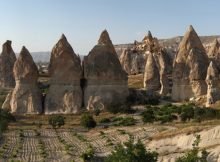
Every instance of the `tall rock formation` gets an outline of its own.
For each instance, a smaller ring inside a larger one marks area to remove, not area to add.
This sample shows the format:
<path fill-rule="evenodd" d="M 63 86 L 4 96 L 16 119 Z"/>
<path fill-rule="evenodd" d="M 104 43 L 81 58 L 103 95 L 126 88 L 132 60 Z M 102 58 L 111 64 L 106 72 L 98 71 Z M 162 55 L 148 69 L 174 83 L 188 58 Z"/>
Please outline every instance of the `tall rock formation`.
<path fill-rule="evenodd" d="M 207 73 L 206 82 L 208 87 L 207 90 L 207 101 L 206 106 L 209 106 L 213 104 L 218 100 L 220 100 L 220 83 L 219 72 L 214 62 L 211 61 L 208 68 Z"/>
<path fill-rule="evenodd" d="M 49 91 L 47 95 L 46 94 L 45 105 L 45 114 L 54 114 L 61 113 L 65 114 L 70 113 L 77 113 L 81 110 L 82 102 L 82 91 L 80 85 L 80 81 L 82 77 L 82 69 L 80 59 L 74 52 L 73 48 L 71 46 L 64 35 L 63 34 L 61 38 L 52 50 L 50 61 L 49 70 L 50 78 L 51 76 Z"/>
<path fill-rule="evenodd" d="M 144 79 L 144 87 L 148 92 L 152 92 L 156 91 L 160 89 L 160 77 L 159 70 L 156 64 L 155 58 L 154 58 L 152 53 L 150 53 L 147 60 L 145 68 Z"/>
<path fill-rule="evenodd" d="M 215 40 L 210 48 L 208 52 L 208 57 L 209 57 L 211 61 L 215 62 L 216 65 L 219 70 L 220 68 L 220 45 L 217 39 L 215 39 Z"/>
<path fill-rule="evenodd" d="M 123 103 L 126 99 L 128 95 L 127 74 L 122 68 L 114 48 L 110 39 L 107 31 L 105 29 L 101 35 L 99 39 L 98 44 L 92 49 L 88 55 L 84 57 L 84 77 L 86 81 L 85 89 L 84 94 L 84 103 L 87 109 L 94 109 L 98 108 L 102 109 L 109 105 L 114 104 Z"/>
<path fill-rule="evenodd" d="M 160 85 L 161 89 L 160 90 L 160 94 L 163 96 L 168 94 L 169 92 L 170 94 L 170 87 L 169 83 L 168 74 L 169 74 L 171 70 L 169 59 L 167 59 L 167 55 L 162 49 L 157 56 L 156 59 L 157 57 L 158 62 L 160 77 Z"/>
<path fill-rule="evenodd" d="M 10 109 L 12 113 L 21 114 L 38 114 L 42 112 L 42 106 L 41 95 L 40 90 L 39 90 L 37 81 L 38 79 L 38 71 L 37 67 L 34 62 L 32 57 L 29 52 L 24 46 L 21 51 L 19 56 L 14 65 L 13 71 L 16 83 L 15 87 L 11 95 L 11 99 L 7 98 L 8 101 L 5 102 L 11 101 L 10 102 L 10 104 L 3 104 L 5 105 L 9 105 L 8 109 Z"/>
<path fill-rule="evenodd" d="M 132 69 L 131 71 L 132 67 L 132 60 L 131 51 L 128 49 L 124 49 L 119 59 L 122 67 L 129 75 L 132 73 Z"/>
<path fill-rule="evenodd" d="M 207 93 L 207 86 L 205 82 L 208 64 L 209 64 L 208 58 L 204 48 L 197 34 L 191 25 L 188 30 L 185 34 L 179 46 L 178 52 L 176 56 L 174 61 L 173 76 L 172 98 L 172 99 L 176 101 L 180 101 L 187 100 L 193 97 L 198 97 Z"/>
<path fill-rule="evenodd" d="M 16 60 L 16 57 L 14 52 L 11 46 L 11 44 L 12 42 L 8 40 L 8 41 L 5 42 L 2 47 L 2 52 L 0 56 L 0 87 L 3 88 L 14 88 L 15 84 L 15 80 L 13 74 L 13 67 Z"/>

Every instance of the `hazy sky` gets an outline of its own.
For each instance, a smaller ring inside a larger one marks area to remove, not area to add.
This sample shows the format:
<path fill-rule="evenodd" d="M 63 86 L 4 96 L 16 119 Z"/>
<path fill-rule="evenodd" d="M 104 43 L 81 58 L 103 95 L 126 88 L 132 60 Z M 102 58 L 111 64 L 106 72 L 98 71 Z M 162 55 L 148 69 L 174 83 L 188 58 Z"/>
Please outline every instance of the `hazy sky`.
<path fill-rule="evenodd" d="M 31 51 L 50 51 L 63 32 L 65 34 L 70 43 L 73 47 L 75 52 L 81 54 L 87 54 L 96 43 L 100 34 L 103 29 L 107 29 L 114 44 L 132 42 L 135 40 L 141 40 L 146 32 L 150 30 L 155 37 L 162 38 L 166 38 L 178 35 L 183 35 L 189 24 L 193 25 L 199 35 L 209 35 L 220 34 L 220 0 L 0 0 L 0 18 L 1 22 L 0 29 L 0 42 L 1 44 L 8 39 L 13 41 L 13 47 L 16 52 L 19 52 L 23 44 Z"/>

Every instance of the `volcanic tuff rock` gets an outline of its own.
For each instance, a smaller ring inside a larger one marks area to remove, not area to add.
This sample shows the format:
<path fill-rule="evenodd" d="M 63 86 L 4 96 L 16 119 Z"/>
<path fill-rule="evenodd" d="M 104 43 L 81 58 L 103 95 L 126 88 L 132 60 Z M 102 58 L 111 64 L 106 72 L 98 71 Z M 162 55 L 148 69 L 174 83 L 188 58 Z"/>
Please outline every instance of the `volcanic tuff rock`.
<path fill-rule="evenodd" d="M 208 68 L 207 73 L 206 82 L 208 86 L 207 91 L 207 101 L 206 105 L 209 106 L 213 104 L 218 100 L 220 99 L 220 83 L 219 72 L 214 62 L 211 61 Z"/>
<path fill-rule="evenodd" d="M 97 45 L 92 49 L 88 55 L 84 57 L 84 64 L 83 62 L 84 70 L 84 78 L 86 82 L 84 93 L 84 103 L 87 109 L 94 109 L 98 108 L 103 109 L 110 104 L 114 104 L 123 103 L 126 99 L 128 95 L 127 74 L 122 68 L 114 48 L 110 39 L 107 31 L 105 29 L 101 35 Z"/>
<path fill-rule="evenodd" d="M 160 58 L 164 59 L 164 63 L 166 64 L 166 72 L 168 73 L 170 72 L 172 68 L 172 64 L 170 59 L 165 49 L 162 48 L 159 44 L 157 38 L 153 38 L 153 37 L 150 31 L 148 31 L 148 34 L 144 37 L 142 41 L 140 42 L 135 41 L 134 44 L 134 46 L 132 48 L 124 49 L 122 53 L 119 58 L 120 58 L 120 62 L 124 70 L 130 75 L 142 73 L 144 73 L 146 63 L 149 53 L 153 53 L 158 67 L 160 72 L 164 71 L 161 68 L 160 62 L 161 63 Z"/>
<path fill-rule="evenodd" d="M 133 53 L 135 52 L 129 49 L 124 49 L 123 52 L 120 57 L 120 62 L 123 69 L 130 75 L 138 74 L 140 73 L 144 73 L 145 66 L 146 62 L 146 54 Z"/>
<path fill-rule="evenodd" d="M 16 84 L 12 94 L 9 94 L 5 102 L 8 102 L 10 99 L 10 104 L 5 103 L 4 105 L 7 105 L 11 107 L 3 107 L 9 109 L 10 109 L 12 113 L 21 114 L 38 114 L 42 112 L 42 106 L 41 95 L 40 90 L 39 90 L 37 81 L 38 79 L 38 70 L 28 50 L 24 47 L 23 47 L 21 51 L 19 56 L 14 65 L 13 71 L 15 78 Z"/>
<path fill-rule="evenodd" d="M 172 99 L 178 101 L 187 100 L 193 97 L 197 97 L 206 94 L 207 90 L 207 86 L 205 82 L 208 64 L 209 64 L 208 58 L 205 52 L 205 50 L 197 34 L 191 25 L 188 30 L 185 34 L 179 46 L 178 52 L 176 56 L 174 61 L 173 76 L 172 98 Z"/>
<path fill-rule="evenodd" d="M 216 38 L 213 44 L 212 44 L 208 52 L 208 56 L 210 59 L 211 60 L 217 65 L 218 69 L 220 69 L 220 45 L 217 39 Z"/>
<path fill-rule="evenodd" d="M 144 87 L 147 91 L 152 92 L 158 90 L 159 90 L 160 86 L 160 77 L 159 70 L 156 64 L 156 62 L 154 58 L 152 53 L 150 53 L 147 60 L 145 68 L 144 79 Z"/>
<path fill-rule="evenodd" d="M 0 87 L 5 88 L 5 87 L 9 87 L 13 88 L 15 86 L 15 82 L 13 74 L 13 67 L 16 60 L 16 57 L 14 52 L 11 46 L 11 41 L 7 41 L 3 44 L 2 49 L 3 49 L 0 58 Z"/>
<path fill-rule="evenodd" d="M 71 46 L 64 35 L 63 34 L 61 38 L 58 42 L 54 47 L 51 53 L 50 63 L 49 68 L 49 73 L 51 77 L 49 91 L 47 95 L 46 94 L 45 105 L 45 114 L 66 113 L 78 113 L 80 110 L 82 103 L 82 91 L 80 85 L 80 81 L 82 77 L 82 69 L 80 59 L 74 52 L 73 48 Z"/>

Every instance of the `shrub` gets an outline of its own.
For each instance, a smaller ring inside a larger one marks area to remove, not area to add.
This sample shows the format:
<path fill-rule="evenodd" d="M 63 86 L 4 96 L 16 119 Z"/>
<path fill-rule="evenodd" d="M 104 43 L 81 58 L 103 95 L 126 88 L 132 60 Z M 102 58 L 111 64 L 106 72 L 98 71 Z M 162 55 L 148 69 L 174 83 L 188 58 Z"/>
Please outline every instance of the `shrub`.
<path fill-rule="evenodd" d="M 145 123 L 153 123 L 154 122 L 156 118 L 155 117 L 153 108 L 148 108 L 148 109 L 144 111 L 141 115 L 142 117 L 142 121 Z"/>
<path fill-rule="evenodd" d="M 103 118 L 101 119 L 100 119 L 99 123 L 108 123 L 112 121 L 108 118 Z"/>
<path fill-rule="evenodd" d="M 49 119 L 49 123 L 54 129 L 59 128 L 64 125 L 65 125 L 65 117 L 64 117 L 60 115 L 52 115 L 54 116 L 50 116 Z"/>
<path fill-rule="evenodd" d="M 181 120 L 184 121 L 186 121 L 192 119 L 194 116 L 194 109 L 193 105 L 189 104 L 187 105 L 183 105 L 179 108 L 181 108 L 181 113 L 180 117 L 181 115 Z"/>
<path fill-rule="evenodd" d="M 3 132 L 7 129 L 8 125 L 9 122 L 13 122 L 17 120 L 15 118 L 8 110 L 0 109 L 0 137 L 1 137 Z"/>
<path fill-rule="evenodd" d="M 121 119 L 117 120 L 119 122 L 114 125 L 118 126 L 128 126 L 135 125 L 136 121 L 133 117 L 125 117 L 123 118 L 119 118 Z"/>
<path fill-rule="evenodd" d="M 90 145 L 83 154 L 82 152 L 81 158 L 82 158 L 84 162 L 88 162 L 92 160 L 94 157 L 94 150 Z"/>
<path fill-rule="evenodd" d="M 158 153 L 154 152 L 151 152 L 146 150 L 144 144 L 139 140 L 135 145 L 133 139 L 130 139 L 128 142 L 124 143 L 124 147 L 122 144 L 118 144 L 115 149 L 110 155 L 106 157 L 105 162 L 126 162 L 156 162 L 158 157 Z"/>
<path fill-rule="evenodd" d="M 92 128 L 96 127 L 96 122 L 92 116 L 90 114 L 86 113 L 82 115 L 81 118 L 81 125 L 86 128 Z"/>
<path fill-rule="evenodd" d="M 193 148 L 187 152 L 181 157 L 177 159 L 177 162 L 207 162 L 207 160 L 206 160 L 209 154 L 206 150 L 202 150 L 201 155 L 202 156 L 197 155 L 199 154 L 199 149 L 198 145 L 199 145 L 201 138 L 200 140 L 200 135 L 197 135 L 195 140 L 192 146 L 193 146 Z"/>

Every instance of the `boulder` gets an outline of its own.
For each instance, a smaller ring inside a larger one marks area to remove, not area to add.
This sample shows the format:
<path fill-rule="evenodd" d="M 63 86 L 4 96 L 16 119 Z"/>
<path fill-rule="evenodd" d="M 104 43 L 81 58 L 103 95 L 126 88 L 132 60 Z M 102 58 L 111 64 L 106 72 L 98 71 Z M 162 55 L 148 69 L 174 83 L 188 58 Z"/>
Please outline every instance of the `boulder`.
<path fill-rule="evenodd" d="M 16 60 L 16 57 L 14 52 L 11 46 L 11 44 L 12 42 L 8 40 L 8 41 L 5 42 L 2 47 L 2 52 L 0 56 L 0 87 L 3 88 L 14 88 L 15 84 L 15 80 L 13 74 L 13 67 Z"/>
<path fill-rule="evenodd" d="M 159 70 L 156 64 L 155 58 L 154 58 L 152 53 L 150 53 L 147 59 L 146 66 L 145 65 L 144 80 L 144 87 L 148 92 L 152 92 L 156 91 L 160 89 L 160 77 Z"/>
<path fill-rule="evenodd" d="M 82 90 L 80 85 L 80 81 L 82 77 L 82 70 L 80 58 L 75 54 L 73 49 L 69 43 L 64 35 L 62 36 L 55 46 L 53 48 L 51 54 L 49 69 L 49 74 L 51 78 L 50 81 L 50 85 L 49 90 L 47 95 L 46 93 L 45 106 L 45 114 L 57 114 L 62 113 L 60 114 L 78 113 L 81 111 L 82 103 Z"/>
<path fill-rule="evenodd" d="M 11 107 L 3 107 L 9 109 L 12 113 L 19 114 L 38 114 L 42 112 L 42 105 L 41 94 L 39 89 L 37 79 L 38 81 L 38 70 L 36 65 L 33 60 L 33 59 L 28 50 L 24 47 L 23 47 L 19 55 L 19 56 L 14 65 L 13 71 L 16 83 L 15 87 L 12 92 L 12 94 L 9 94 L 4 105 L 8 105 Z M 9 100 L 10 100 L 10 104 L 7 104 Z"/>
<path fill-rule="evenodd" d="M 83 61 L 84 71 L 84 77 L 85 81 L 84 90 L 84 104 L 87 109 L 93 109 L 98 108 L 103 109 L 112 104 L 119 104 L 125 102 L 128 95 L 128 87 L 127 82 L 128 78 L 126 72 L 122 68 L 119 60 L 116 53 L 109 36 L 108 31 L 104 30 L 101 35 L 97 45 L 90 51 L 88 55 L 84 57 L 84 63 Z M 100 105 L 96 107 L 94 105 Z"/>
<path fill-rule="evenodd" d="M 203 46 L 197 34 L 191 25 L 188 30 L 185 34 L 179 46 L 178 52 L 176 56 L 174 61 L 173 74 L 172 99 L 176 101 L 180 101 L 189 100 L 189 99 L 194 97 L 198 97 L 207 93 L 207 86 L 205 81 L 207 70 L 207 69 L 209 62 L 207 55 Z"/>
<path fill-rule="evenodd" d="M 217 101 L 220 100 L 220 83 L 219 72 L 215 63 L 211 61 L 208 68 L 207 72 L 206 81 L 208 87 L 207 90 L 207 101 L 206 106 L 209 106 L 213 104 Z"/>

